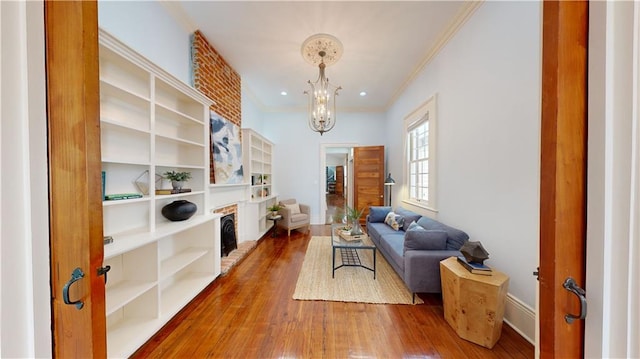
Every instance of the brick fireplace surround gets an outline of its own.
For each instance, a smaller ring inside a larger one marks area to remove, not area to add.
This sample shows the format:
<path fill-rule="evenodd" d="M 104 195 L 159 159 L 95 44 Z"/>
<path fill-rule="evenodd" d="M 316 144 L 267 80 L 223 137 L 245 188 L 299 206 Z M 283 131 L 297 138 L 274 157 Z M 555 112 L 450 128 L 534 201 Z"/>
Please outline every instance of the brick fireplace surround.
<path fill-rule="evenodd" d="M 239 127 L 241 127 L 241 77 L 211 45 L 200 31 L 196 31 L 192 36 L 192 47 L 191 51 L 194 87 L 215 102 L 210 109 Z M 227 274 L 230 269 L 247 255 L 256 246 L 257 240 L 238 242 L 238 248 L 230 253 L 227 257 L 223 257 L 221 263 L 221 275 Z M 233 213 L 235 218 L 235 224 L 236 238 L 238 238 L 238 227 L 242 220 L 238 213 L 238 202 L 227 204 L 212 211 L 225 215 Z M 215 184 L 215 177 L 213 160 L 211 157 L 210 168 L 210 183 Z"/>

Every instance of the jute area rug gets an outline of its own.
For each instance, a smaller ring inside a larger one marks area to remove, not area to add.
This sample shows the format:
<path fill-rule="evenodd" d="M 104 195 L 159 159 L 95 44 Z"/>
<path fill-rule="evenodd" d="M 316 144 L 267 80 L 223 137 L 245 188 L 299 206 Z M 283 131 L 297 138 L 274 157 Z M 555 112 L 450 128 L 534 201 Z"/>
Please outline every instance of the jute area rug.
<path fill-rule="evenodd" d="M 372 271 L 358 267 L 343 267 L 335 270 L 335 278 L 332 278 L 332 255 L 331 236 L 316 236 L 310 240 L 292 299 L 303 300 L 318 300 L 383 304 L 412 304 L 412 295 L 400 278 L 378 251 L 377 260 L 376 279 L 374 279 Z M 373 268 L 372 250 L 357 250 L 362 263 L 368 267 Z M 336 266 L 341 265 L 340 252 L 336 249 Z M 423 304 L 422 300 L 416 295 L 415 304 Z"/>

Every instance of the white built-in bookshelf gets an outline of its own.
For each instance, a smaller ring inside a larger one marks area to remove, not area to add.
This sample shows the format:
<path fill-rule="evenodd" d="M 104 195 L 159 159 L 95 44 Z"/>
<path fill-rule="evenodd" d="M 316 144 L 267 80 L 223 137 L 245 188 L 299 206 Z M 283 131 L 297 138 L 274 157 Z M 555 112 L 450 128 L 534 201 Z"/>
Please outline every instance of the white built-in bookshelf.
<path fill-rule="evenodd" d="M 102 170 L 105 175 L 105 194 L 144 193 L 141 198 L 103 201 L 103 222 L 104 236 L 113 236 L 113 243 L 104 245 L 104 264 L 111 266 L 106 286 L 107 350 L 109 357 L 128 357 L 220 274 L 220 214 L 207 213 L 209 190 L 209 99 L 147 60 L 107 33 L 100 30 L 100 87 Z M 156 176 L 171 170 L 191 172 L 193 178 L 184 185 L 192 191 L 178 194 L 156 195 L 156 189 L 162 188 L 164 182 Z M 198 209 L 195 215 L 186 221 L 172 222 L 161 216 L 161 208 L 176 200 L 187 200 L 196 204 Z"/>
<path fill-rule="evenodd" d="M 272 164 L 273 148 L 273 143 L 251 129 L 246 128 L 242 130 L 243 156 L 243 166 L 245 170 L 245 180 L 249 185 L 249 200 L 247 206 L 247 221 L 251 223 L 248 227 L 248 237 L 257 239 L 263 236 L 273 225 L 272 221 L 267 220 L 268 208 L 277 201 L 277 195 L 273 190 Z"/>

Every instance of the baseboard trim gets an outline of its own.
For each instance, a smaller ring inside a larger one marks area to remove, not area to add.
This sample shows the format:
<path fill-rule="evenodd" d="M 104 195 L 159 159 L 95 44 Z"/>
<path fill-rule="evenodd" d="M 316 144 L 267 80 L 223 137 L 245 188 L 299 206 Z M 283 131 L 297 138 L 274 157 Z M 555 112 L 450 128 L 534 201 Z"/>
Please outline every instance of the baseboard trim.
<path fill-rule="evenodd" d="M 520 300 L 509 293 L 507 296 L 504 318 L 504 322 L 506 323 L 528 341 L 535 346 L 535 323 L 536 319 L 535 310 Z"/>

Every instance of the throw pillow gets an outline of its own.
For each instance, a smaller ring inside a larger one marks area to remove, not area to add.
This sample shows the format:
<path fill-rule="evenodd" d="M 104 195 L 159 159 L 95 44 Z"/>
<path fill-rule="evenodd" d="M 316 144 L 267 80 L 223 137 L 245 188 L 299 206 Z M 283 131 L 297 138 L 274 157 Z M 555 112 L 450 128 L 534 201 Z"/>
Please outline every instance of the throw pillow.
<path fill-rule="evenodd" d="M 405 234 L 404 249 L 404 253 L 408 250 L 445 250 L 447 242 L 447 232 L 440 230 L 427 230 L 419 226 L 408 229 Z"/>
<path fill-rule="evenodd" d="M 389 226 L 396 231 L 398 231 L 402 226 L 403 219 L 402 217 L 397 215 L 392 211 L 387 214 L 387 215 L 384 222 Z"/>
<path fill-rule="evenodd" d="M 374 223 L 383 223 L 385 220 L 388 213 L 392 211 L 390 206 L 372 206 L 370 207 L 369 216 L 369 222 Z"/>
<path fill-rule="evenodd" d="M 300 208 L 298 203 L 294 203 L 296 204 L 285 204 L 285 207 L 289 209 L 292 215 L 301 213 Z"/>
<path fill-rule="evenodd" d="M 418 221 L 422 216 L 412 211 L 407 210 L 399 206 L 398 206 L 395 211 L 396 214 L 401 215 L 404 219 L 404 225 L 402 229 L 406 231 L 411 223 L 415 221 Z"/>

